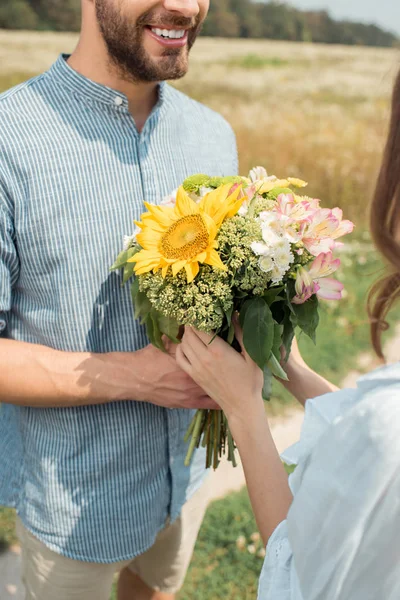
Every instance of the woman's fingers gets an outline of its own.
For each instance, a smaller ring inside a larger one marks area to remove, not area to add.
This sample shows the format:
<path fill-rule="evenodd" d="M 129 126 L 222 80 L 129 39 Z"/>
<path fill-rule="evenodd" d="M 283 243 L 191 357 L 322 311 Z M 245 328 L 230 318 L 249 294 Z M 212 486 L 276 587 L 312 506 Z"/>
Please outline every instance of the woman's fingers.
<path fill-rule="evenodd" d="M 191 327 L 186 327 L 185 331 L 189 332 L 190 339 L 196 338 L 200 341 L 201 341 L 204 346 L 208 347 L 212 341 L 215 335 L 216 334 L 210 334 L 203 332 Z"/>
<path fill-rule="evenodd" d="M 191 376 L 192 372 L 192 367 L 190 362 L 188 358 L 185 353 L 185 350 L 182 343 L 180 344 L 179 344 L 176 350 L 176 354 L 175 358 L 178 365 L 178 366 L 190 376 Z"/>

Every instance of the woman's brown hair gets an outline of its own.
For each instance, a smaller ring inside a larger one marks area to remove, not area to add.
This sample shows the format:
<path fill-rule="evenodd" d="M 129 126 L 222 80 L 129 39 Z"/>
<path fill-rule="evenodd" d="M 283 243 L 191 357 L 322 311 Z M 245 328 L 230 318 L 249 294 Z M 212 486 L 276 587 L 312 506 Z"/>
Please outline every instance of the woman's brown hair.
<path fill-rule="evenodd" d="M 388 139 L 374 197 L 371 208 L 370 227 L 375 245 L 389 263 L 389 270 L 384 278 L 375 283 L 370 292 L 368 302 L 371 325 L 371 334 L 373 346 L 379 357 L 383 358 L 382 341 L 382 332 L 388 329 L 386 318 L 395 301 L 400 297 L 400 72 L 394 87 L 392 106 L 392 112 Z"/>

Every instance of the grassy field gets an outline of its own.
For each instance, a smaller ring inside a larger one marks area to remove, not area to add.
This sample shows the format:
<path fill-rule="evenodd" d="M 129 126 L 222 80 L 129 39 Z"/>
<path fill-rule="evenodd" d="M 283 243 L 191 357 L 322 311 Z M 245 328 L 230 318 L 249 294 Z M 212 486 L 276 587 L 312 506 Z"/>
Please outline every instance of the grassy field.
<path fill-rule="evenodd" d="M 347 287 L 344 301 L 327 303 L 322 306 L 317 352 L 308 340 L 301 338 L 300 343 L 305 357 L 311 365 L 338 384 L 347 370 L 356 368 L 358 355 L 368 348 L 369 336 L 364 304 L 367 289 L 382 267 L 366 234 L 367 207 L 373 189 L 386 132 L 390 92 L 398 64 L 398 53 L 391 49 L 338 47 L 276 42 L 201 39 L 193 51 L 191 69 L 187 77 L 175 84 L 178 88 L 222 113 L 231 123 L 237 135 L 242 174 L 257 164 L 265 165 L 270 173 L 302 177 L 310 182 L 310 194 L 321 198 L 325 206 L 342 206 L 347 217 L 356 221 L 357 231 L 342 258 L 341 278 Z M 255 598 L 257 577 L 262 561 L 258 546 L 254 556 L 247 548 L 255 544 L 251 537 L 256 529 L 245 492 L 211 506 L 204 524 L 187 581 L 179 600 L 231 600 Z M 47 69 L 59 52 L 71 52 L 76 42 L 76 35 L 0 32 L 0 91 Z M 0 543 L 13 541 L 13 512 L 0 510 Z M 277 387 L 269 412 L 274 412 L 290 399 Z"/>

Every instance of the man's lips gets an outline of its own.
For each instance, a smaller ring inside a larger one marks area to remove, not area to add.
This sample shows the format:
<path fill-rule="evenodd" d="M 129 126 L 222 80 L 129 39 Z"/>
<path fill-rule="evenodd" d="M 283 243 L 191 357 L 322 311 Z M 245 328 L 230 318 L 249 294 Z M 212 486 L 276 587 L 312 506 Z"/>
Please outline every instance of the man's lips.
<path fill-rule="evenodd" d="M 187 28 L 167 26 L 155 27 L 149 25 L 145 27 L 145 28 L 149 35 L 154 39 L 161 45 L 165 47 L 174 48 L 182 48 L 187 44 L 188 40 L 189 29 Z M 169 37 L 161 34 L 164 32 L 168 32 Z"/>

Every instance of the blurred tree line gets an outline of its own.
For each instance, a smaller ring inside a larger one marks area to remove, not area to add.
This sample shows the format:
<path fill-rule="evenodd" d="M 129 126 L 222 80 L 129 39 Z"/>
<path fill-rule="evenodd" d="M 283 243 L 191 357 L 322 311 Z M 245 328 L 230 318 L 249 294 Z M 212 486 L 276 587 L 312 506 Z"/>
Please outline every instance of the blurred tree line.
<path fill-rule="evenodd" d="M 248 0 L 211 0 L 210 12 L 203 31 L 204 35 L 224 37 L 260 38 L 354 45 L 387 46 L 397 45 L 399 40 L 395 35 L 376 26 L 353 22 L 333 20 L 327 11 L 300 11 L 283 2 L 273 0 L 268 2 Z M 80 0 L 0 0 L 0 28 L 13 29 L 32 29 L 66 31 L 77 31 L 80 27 Z"/>

